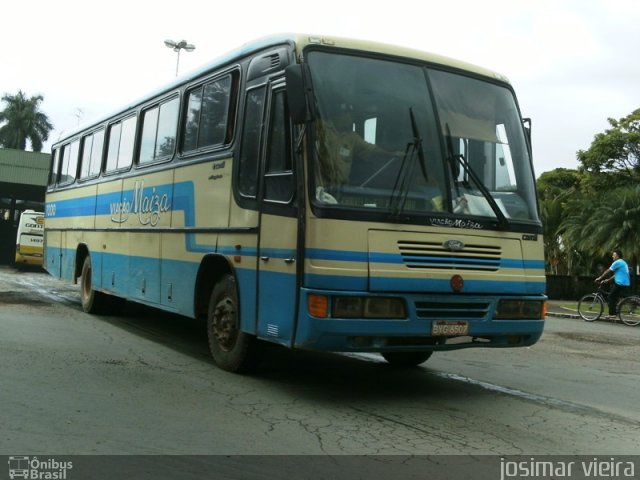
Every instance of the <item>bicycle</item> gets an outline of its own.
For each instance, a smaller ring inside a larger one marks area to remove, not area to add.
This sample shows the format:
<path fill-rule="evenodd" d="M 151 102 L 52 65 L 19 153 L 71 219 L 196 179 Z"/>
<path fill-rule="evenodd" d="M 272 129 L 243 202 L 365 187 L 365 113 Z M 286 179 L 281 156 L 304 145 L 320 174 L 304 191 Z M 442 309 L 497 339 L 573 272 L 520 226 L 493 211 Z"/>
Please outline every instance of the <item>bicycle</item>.
<path fill-rule="evenodd" d="M 584 295 L 578 302 L 578 313 L 582 319 L 589 322 L 597 320 L 601 317 L 608 302 L 608 298 L 610 293 L 610 289 L 604 289 L 604 283 L 600 283 L 596 292 Z"/>
<path fill-rule="evenodd" d="M 625 325 L 632 326 L 636 326 L 640 324 L 640 297 L 634 295 L 623 298 L 618 305 L 618 316 Z"/>
<path fill-rule="evenodd" d="M 608 298 L 611 290 L 604 287 L 604 282 L 600 283 L 596 292 L 585 295 L 581 297 L 578 303 L 578 313 L 583 320 L 591 322 L 599 319 L 604 312 L 604 308 L 608 303 Z M 636 326 L 640 324 L 640 296 L 631 295 L 623 298 L 618 302 L 616 317 L 626 325 L 631 326 Z"/>

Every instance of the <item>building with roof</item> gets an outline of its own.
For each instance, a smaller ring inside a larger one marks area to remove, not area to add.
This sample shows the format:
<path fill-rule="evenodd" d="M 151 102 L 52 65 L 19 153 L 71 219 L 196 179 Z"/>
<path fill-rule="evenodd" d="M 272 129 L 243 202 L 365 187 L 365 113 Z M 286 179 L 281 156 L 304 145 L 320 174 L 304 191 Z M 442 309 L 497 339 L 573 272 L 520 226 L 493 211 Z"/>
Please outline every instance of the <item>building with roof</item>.
<path fill-rule="evenodd" d="M 39 211 L 43 210 L 50 163 L 50 154 L 10 149 L 0 148 L 0 264 L 12 263 L 15 253 L 15 245 L 18 223 L 20 215 L 24 210 L 31 209 Z"/>

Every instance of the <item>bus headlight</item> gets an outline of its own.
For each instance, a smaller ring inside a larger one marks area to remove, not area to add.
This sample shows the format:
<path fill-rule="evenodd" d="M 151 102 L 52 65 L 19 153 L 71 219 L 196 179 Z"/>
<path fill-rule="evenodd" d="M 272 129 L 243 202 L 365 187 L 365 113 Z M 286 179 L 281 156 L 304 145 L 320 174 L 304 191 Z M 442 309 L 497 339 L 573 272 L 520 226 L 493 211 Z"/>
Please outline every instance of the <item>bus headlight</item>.
<path fill-rule="evenodd" d="M 545 302 L 541 300 L 513 300 L 501 299 L 498 303 L 494 318 L 495 319 L 531 319 L 545 319 Z"/>
<path fill-rule="evenodd" d="M 332 298 L 332 317 L 337 318 L 375 318 L 402 319 L 406 318 L 405 302 L 400 298 L 378 297 L 349 297 L 337 296 Z"/>

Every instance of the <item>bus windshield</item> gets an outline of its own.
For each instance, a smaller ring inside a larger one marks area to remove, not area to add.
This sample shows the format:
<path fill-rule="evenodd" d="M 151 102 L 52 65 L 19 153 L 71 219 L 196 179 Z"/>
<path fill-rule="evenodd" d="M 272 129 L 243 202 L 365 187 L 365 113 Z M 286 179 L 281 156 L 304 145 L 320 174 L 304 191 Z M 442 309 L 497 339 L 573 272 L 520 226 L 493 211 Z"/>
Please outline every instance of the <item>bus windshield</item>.
<path fill-rule="evenodd" d="M 538 222 L 533 173 L 523 128 L 513 93 L 506 85 L 420 65 L 351 55 L 313 51 L 307 56 L 317 110 L 313 131 L 312 189 L 315 206 L 330 209 L 355 209 L 354 219 L 362 209 L 386 215 L 429 216 L 486 217 L 506 222 L 518 221 Z"/>

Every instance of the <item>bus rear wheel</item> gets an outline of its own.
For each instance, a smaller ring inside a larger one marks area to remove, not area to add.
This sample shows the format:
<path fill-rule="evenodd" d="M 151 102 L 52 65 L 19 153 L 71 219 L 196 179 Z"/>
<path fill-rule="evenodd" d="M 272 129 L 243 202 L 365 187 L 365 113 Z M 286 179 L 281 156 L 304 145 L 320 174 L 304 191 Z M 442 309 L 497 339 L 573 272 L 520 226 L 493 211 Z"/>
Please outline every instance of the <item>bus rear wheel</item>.
<path fill-rule="evenodd" d="M 215 362 L 219 367 L 227 371 L 239 373 L 245 373 L 255 370 L 259 359 L 260 347 L 257 338 L 240 330 L 239 306 L 236 282 L 234 276 L 226 275 L 217 283 L 212 292 L 208 306 L 207 325 L 209 348 Z"/>
<path fill-rule="evenodd" d="M 385 360 L 393 366 L 404 367 L 413 367 L 422 364 L 430 358 L 433 352 L 382 352 L 381 354 Z"/>
<path fill-rule="evenodd" d="M 82 307 L 84 312 L 94 314 L 103 312 L 105 308 L 106 302 L 105 294 L 95 291 L 92 286 L 92 272 L 91 259 L 89 255 L 87 255 L 84 260 L 81 275 L 81 299 Z"/>
<path fill-rule="evenodd" d="M 118 314 L 122 309 L 126 301 L 124 298 L 106 294 L 95 290 L 92 285 L 92 273 L 91 258 L 88 254 L 84 260 L 81 275 L 81 287 L 80 292 L 82 307 L 84 312 L 92 314 Z"/>

